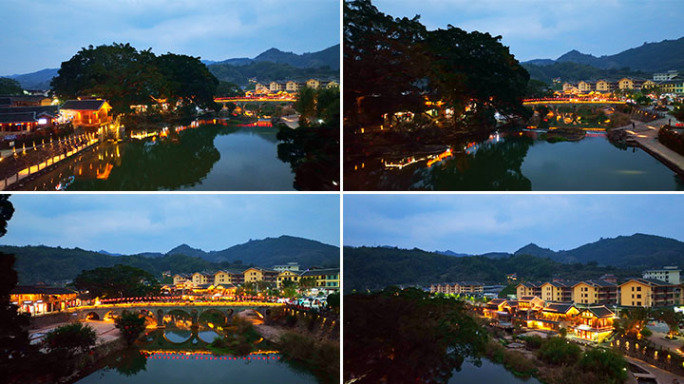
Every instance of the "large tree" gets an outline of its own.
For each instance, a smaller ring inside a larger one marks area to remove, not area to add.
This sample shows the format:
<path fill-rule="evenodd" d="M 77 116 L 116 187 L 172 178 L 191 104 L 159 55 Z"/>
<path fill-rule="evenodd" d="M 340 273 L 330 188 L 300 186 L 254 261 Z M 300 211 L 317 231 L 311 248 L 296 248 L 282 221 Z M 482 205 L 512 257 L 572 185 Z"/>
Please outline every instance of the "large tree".
<path fill-rule="evenodd" d="M 88 290 L 93 296 L 102 298 L 125 297 L 140 297 L 159 293 L 159 285 L 154 276 L 144 270 L 125 265 L 118 264 L 112 267 L 103 267 L 81 272 L 74 280 L 74 284 L 76 288 L 82 291 Z"/>
<path fill-rule="evenodd" d="M 429 293 L 413 288 L 402 290 L 388 288 L 382 292 L 371 294 L 353 294 L 344 297 L 345 312 L 344 317 L 344 381 L 356 378 L 358 383 L 440 383 L 447 382 L 454 369 L 458 369 L 466 358 L 476 358 L 483 349 L 487 339 L 486 331 L 480 328 L 472 317 L 466 314 L 463 302 L 441 297 L 431 297 Z"/>
<path fill-rule="evenodd" d="M 131 105 L 156 103 L 155 99 L 166 98 L 172 101 L 184 100 L 186 104 L 195 104 L 201 107 L 214 107 L 213 97 L 216 92 L 218 81 L 198 58 L 168 53 L 157 57 L 150 49 L 140 51 L 128 44 L 115 44 L 83 48 L 68 61 L 63 62 L 57 76 L 53 79 L 51 84 L 56 94 L 63 99 L 70 99 L 78 97 L 101 97 L 109 100 L 115 114 L 128 113 Z"/>
<path fill-rule="evenodd" d="M 17 272 L 13 269 L 15 258 L 12 254 L 0 253 L 0 377 L 7 377 L 12 372 L 18 372 L 28 368 L 25 365 L 26 359 L 34 350 L 30 345 L 27 331 L 29 323 L 28 316 L 18 314 L 16 305 L 10 303 L 10 294 L 18 282 Z M 13 205 L 9 200 L 10 195 L 2 194 L 0 198 L 0 237 L 6 234 L 8 221 L 12 218 L 14 211 Z"/>

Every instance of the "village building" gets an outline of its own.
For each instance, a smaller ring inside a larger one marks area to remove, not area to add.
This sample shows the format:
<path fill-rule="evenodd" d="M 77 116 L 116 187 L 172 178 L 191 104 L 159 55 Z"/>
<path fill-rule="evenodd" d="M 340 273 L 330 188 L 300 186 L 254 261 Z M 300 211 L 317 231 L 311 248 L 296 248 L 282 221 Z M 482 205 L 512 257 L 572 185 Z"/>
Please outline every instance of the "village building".
<path fill-rule="evenodd" d="M 592 304 L 615 305 L 617 304 L 618 294 L 618 288 L 616 283 L 603 280 L 587 280 L 576 283 L 572 288 L 572 298 L 573 302 L 583 304 Z"/>
<path fill-rule="evenodd" d="M 279 273 L 277 277 L 276 283 L 276 287 L 279 289 L 283 287 L 283 283 L 286 281 L 290 281 L 298 284 L 301 279 L 301 275 L 299 271 L 288 270 L 284 270 Z"/>
<path fill-rule="evenodd" d="M 323 269 L 313 269 L 305 271 L 301 274 L 301 278 L 314 278 L 316 283 L 315 288 L 321 288 L 335 290 L 340 290 L 340 268 L 325 268 Z"/>
<path fill-rule="evenodd" d="M 681 304 L 681 286 L 678 284 L 671 284 L 660 280 L 639 278 L 632 278 L 619 285 L 620 291 L 620 300 L 619 305 L 629 307 L 661 307 Z"/>
<path fill-rule="evenodd" d="M 218 270 L 213 275 L 213 284 L 217 286 L 220 285 L 230 284 L 237 285 L 244 283 L 244 274 L 240 271 Z"/>
<path fill-rule="evenodd" d="M 567 302 L 572 300 L 572 286 L 573 285 L 558 281 L 551 282 L 547 282 L 541 285 L 541 299 L 548 302 Z"/>
<path fill-rule="evenodd" d="M 243 272 L 244 278 L 244 283 L 250 282 L 265 281 L 269 283 L 275 283 L 278 275 L 277 271 L 270 270 L 257 267 L 250 267 Z"/>
<path fill-rule="evenodd" d="M 279 272 L 288 271 L 299 271 L 300 267 L 299 263 L 295 262 L 288 262 L 290 263 L 279 265 L 273 265 L 272 269 Z"/>
<path fill-rule="evenodd" d="M 542 296 L 541 291 L 541 286 L 531 283 L 527 282 L 523 282 L 516 286 L 516 297 L 520 298 L 524 296 L 535 296 L 540 297 Z"/>
<path fill-rule="evenodd" d="M 112 123 L 112 117 L 109 113 L 112 108 L 106 100 L 96 99 L 94 100 L 70 100 L 64 103 L 60 109 L 60 113 L 65 121 L 69 121 L 73 124 L 74 128 L 99 128 L 104 125 Z"/>
<path fill-rule="evenodd" d="M 652 269 L 643 271 L 642 277 L 645 279 L 654 279 L 658 280 L 663 281 L 670 284 L 681 284 L 680 275 L 681 270 L 676 266 L 666 266 L 661 269 Z"/>
<path fill-rule="evenodd" d="M 43 315 L 66 310 L 68 308 L 80 305 L 77 292 L 69 289 L 64 288 L 41 286 L 23 286 L 17 285 L 10 293 L 10 302 L 18 307 L 18 312 L 33 315 Z"/>

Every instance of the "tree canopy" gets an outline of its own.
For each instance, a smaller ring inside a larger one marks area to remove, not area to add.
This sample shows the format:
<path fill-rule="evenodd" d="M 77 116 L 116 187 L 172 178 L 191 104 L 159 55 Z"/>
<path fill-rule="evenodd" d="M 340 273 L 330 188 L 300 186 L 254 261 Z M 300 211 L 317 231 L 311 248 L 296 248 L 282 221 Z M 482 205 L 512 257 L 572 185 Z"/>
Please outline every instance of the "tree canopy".
<path fill-rule="evenodd" d="M 345 314 L 344 319 L 344 380 L 347 381 L 353 377 L 357 378 L 359 383 L 376 383 L 381 382 L 396 383 L 405 382 L 438 383 L 447 382 L 454 369 L 458 369 L 466 358 L 475 359 L 484 348 L 488 336 L 465 311 L 463 302 L 441 297 L 430 297 L 430 294 L 414 288 L 404 289 L 388 288 L 381 292 L 367 295 L 361 294 L 348 295 L 344 297 Z"/>
<path fill-rule="evenodd" d="M 155 103 L 154 99 L 168 99 L 170 106 L 179 100 L 186 104 L 193 104 L 203 108 L 214 107 L 213 97 L 219 82 L 198 58 L 168 53 L 157 57 L 150 49 L 140 51 L 128 44 L 115 44 L 83 48 L 68 61 L 63 62 L 57 76 L 52 81 L 51 85 L 57 96 L 63 99 L 72 99 L 78 97 L 101 97 L 109 100 L 115 114 L 127 113 L 131 105 L 143 104 L 148 105 Z"/>
<path fill-rule="evenodd" d="M 15 94 L 23 94 L 23 89 L 20 83 L 16 80 L 8 78 L 0 77 L 0 94 L 10 95 Z"/>
<path fill-rule="evenodd" d="M 508 48 L 500 43 L 501 37 L 475 31 L 470 33 L 450 25 L 445 29 L 429 31 L 419 22 L 419 16 L 412 18 L 394 18 L 381 12 L 368 0 L 353 0 L 344 3 L 344 15 L 345 21 L 344 40 L 345 100 L 345 114 L 352 123 L 377 122 L 382 114 L 403 111 L 422 112 L 425 108 L 425 98 L 442 101 L 454 110 L 454 124 L 474 117 L 478 123 L 493 119 L 494 110 L 509 114 L 524 114 L 521 103 L 530 75 L 510 53 Z"/>
<path fill-rule="evenodd" d="M 118 264 L 112 267 L 103 267 L 81 272 L 74 280 L 75 287 L 80 290 L 87 290 L 95 297 L 107 298 L 116 297 L 138 297 L 145 296 L 149 294 L 155 294 L 159 292 L 159 286 L 157 281 L 152 274 L 140 269 L 125 265 Z"/>

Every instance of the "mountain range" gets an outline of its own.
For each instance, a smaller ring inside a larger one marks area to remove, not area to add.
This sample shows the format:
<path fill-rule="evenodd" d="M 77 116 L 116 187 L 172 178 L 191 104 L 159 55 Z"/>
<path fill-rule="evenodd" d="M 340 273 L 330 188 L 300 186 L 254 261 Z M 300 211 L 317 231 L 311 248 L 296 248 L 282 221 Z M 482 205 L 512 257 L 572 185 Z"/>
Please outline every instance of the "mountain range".
<path fill-rule="evenodd" d="M 432 283 L 465 280 L 498 283 L 505 282 L 507 274 L 516 273 L 519 278 L 534 281 L 558 277 L 570 280 L 585 279 L 596 279 L 607 272 L 622 278 L 641 275 L 643 269 L 660 268 L 666 265 L 684 266 L 684 242 L 663 237 L 638 233 L 634 235 L 603 239 L 570 250 L 556 251 L 531 243 L 512 253 L 494 252 L 481 255 L 466 255 L 452 250 L 435 252 L 429 252 L 418 249 L 411 250 L 382 247 L 344 247 L 345 291 L 364 289 L 380 289 L 389 285 L 410 284 L 428 285 Z"/>
<path fill-rule="evenodd" d="M 252 59 L 248 58 L 233 58 L 217 62 L 206 60 L 202 60 L 213 74 L 220 80 L 233 82 L 239 85 L 247 85 L 247 78 L 256 77 L 262 81 L 279 80 L 278 76 L 290 78 L 332 77 L 339 78 L 340 58 L 339 51 L 341 46 L 338 44 L 320 51 L 309 53 L 297 54 L 272 48 L 263 52 Z M 50 89 L 50 80 L 58 74 L 58 68 L 50 68 L 31 73 L 4 76 L 17 80 L 24 89 Z"/>
<path fill-rule="evenodd" d="M 314 266 L 325 267 L 339 267 L 339 248 L 316 241 L 290 236 L 281 237 L 249 241 L 223 250 L 206 252 L 183 244 L 165 253 L 157 252 L 150 252 L 133 255 L 119 255 L 103 251 L 95 252 L 78 248 L 70 249 L 58 247 L 36 246 L 0 246 L 0 252 L 17 256 L 15 268 L 19 274 L 19 284 L 32 284 L 43 282 L 49 284 L 59 284 L 70 281 L 82 271 L 119 264 L 129 265 L 143 269 L 159 277 L 164 270 L 173 273 L 190 273 L 204 270 L 227 269 L 244 269 L 251 265 L 270 269 L 274 265 L 297 261 L 303 269 Z"/>
<path fill-rule="evenodd" d="M 674 40 L 664 40 L 660 42 L 646 43 L 638 47 L 632 48 L 613 55 L 605 55 L 598 57 L 588 54 L 582 53 L 576 50 L 572 50 L 562 55 L 555 60 L 549 59 L 537 59 L 521 63 L 541 66 L 546 66 L 566 62 L 588 65 L 595 68 L 602 69 L 618 69 L 627 68 L 650 73 L 671 70 L 680 70 L 684 69 L 684 37 Z"/>

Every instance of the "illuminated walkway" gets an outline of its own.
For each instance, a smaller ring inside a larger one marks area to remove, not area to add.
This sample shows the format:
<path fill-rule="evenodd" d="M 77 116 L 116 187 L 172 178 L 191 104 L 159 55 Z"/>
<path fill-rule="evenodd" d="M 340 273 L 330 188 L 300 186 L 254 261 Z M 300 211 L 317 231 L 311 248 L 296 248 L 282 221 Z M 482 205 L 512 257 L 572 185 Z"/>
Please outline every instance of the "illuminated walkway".
<path fill-rule="evenodd" d="M 665 118 L 646 123 L 636 122 L 634 130 L 629 130 L 630 126 L 619 128 L 625 130 L 629 135 L 640 147 L 674 171 L 680 175 L 684 176 L 684 156 L 668 148 L 659 142 L 657 138 L 660 128 L 664 125 L 668 123 L 668 118 Z"/>

